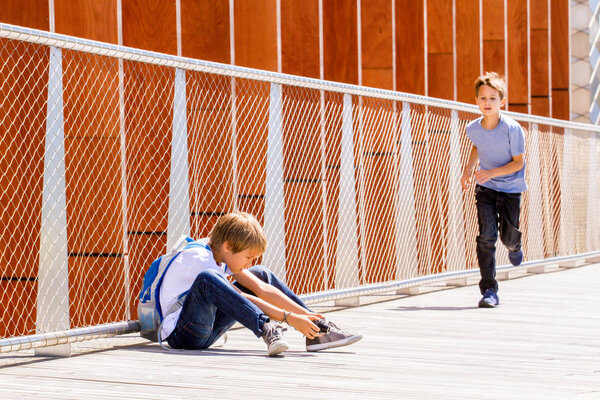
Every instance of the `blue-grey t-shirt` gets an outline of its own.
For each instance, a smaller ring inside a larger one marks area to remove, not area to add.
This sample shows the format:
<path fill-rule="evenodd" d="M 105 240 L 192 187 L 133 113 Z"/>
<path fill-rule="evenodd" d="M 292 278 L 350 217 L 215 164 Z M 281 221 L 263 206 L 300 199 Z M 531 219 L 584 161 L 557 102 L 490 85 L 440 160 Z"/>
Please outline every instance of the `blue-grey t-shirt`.
<path fill-rule="evenodd" d="M 503 166 L 511 162 L 513 157 L 525 153 L 525 136 L 522 128 L 516 121 L 511 118 L 501 114 L 500 120 L 496 128 L 492 129 L 486 129 L 481 126 L 482 117 L 472 121 L 466 126 L 466 133 L 469 138 L 477 149 L 481 169 L 488 170 Z M 527 185 L 525 179 L 525 164 L 522 169 L 510 174 L 496 177 L 480 185 L 494 190 L 509 193 L 519 193 L 527 190 Z"/>

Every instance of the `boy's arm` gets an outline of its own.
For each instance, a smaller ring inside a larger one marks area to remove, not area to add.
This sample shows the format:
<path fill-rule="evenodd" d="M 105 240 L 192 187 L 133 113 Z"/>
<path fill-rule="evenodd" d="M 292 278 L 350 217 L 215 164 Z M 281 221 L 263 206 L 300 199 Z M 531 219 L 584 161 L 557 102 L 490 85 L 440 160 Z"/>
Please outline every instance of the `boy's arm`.
<path fill-rule="evenodd" d="M 255 294 L 259 298 L 275 306 L 285 310 L 300 314 L 310 314 L 310 312 L 293 301 L 277 288 L 259 279 L 253 274 L 247 270 L 245 268 L 239 272 L 234 274 L 236 280 L 243 286 Z"/>
<path fill-rule="evenodd" d="M 475 178 L 479 183 L 483 183 L 493 178 L 500 176 L 507 175 L 513 173 L 522 169 L 524 165 L 524 154 L 519 154 L 519 155 L 512 157 L 512 161 L 508 163 L 501 167 L 496 168 L 489 170 L 480 170 L 475 173 Z"/>
<path fill-rule="evenodd" d="M 267 315 L 276 320 L 282 321 L 286 318 L 284 311 L 290 311 L 291 313 L 287 315 L 287 322 L 306 336 L 312 338 L 319 332 L 319 328 L 311 320 L 325 318 L 321 315 L 312 313 L 299 305 L 293 301 L 277 288 L 264 282 L 247 270 L 244 269 L 234 275 L 237 281 L 243 286 L 257 295 L 255 296 L 244 293 L 238 290 L 242 295 L 252 302 L 258 307 Z"/>
<path fill-rule="evenodd" d="M 460 180 L 463 190 L 467 190 L 470 185 L 471 176 L 473 169 L 477 163 L 478 157 L 477 148 L 473 145 L 470 152 L 467 164 L 466 164 L 461 177 Z"/>
<path fill-rule="evenodd" d="M 297 314 L 293 312 L 288 312 L 271 304 L 260 298 L 240 291 L 237 287 L 233 287 L 243 296 L 252 302 L 268 316 L 272 319 L 280 321 L 287 320 L 287 323 L 302 333 L 302 334 L 311 339 L 319 335 L 320 329 L 311 321 L 317 319 L 322 318 L 322 316 Z"/>

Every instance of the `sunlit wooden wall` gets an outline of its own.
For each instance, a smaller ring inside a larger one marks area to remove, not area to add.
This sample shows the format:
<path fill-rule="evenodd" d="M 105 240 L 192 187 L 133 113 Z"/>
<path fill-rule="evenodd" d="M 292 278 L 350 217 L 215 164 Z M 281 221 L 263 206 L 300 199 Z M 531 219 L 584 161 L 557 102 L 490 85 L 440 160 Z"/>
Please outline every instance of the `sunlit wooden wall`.
<path fill-rule="evenodd" d="M 509 84 L 508 110 L 569 119 L 569 1 L 565 0 L 213 0 L 149 0 L 142 2 L 131 0 L 65 0 L 25 2 L 6 0 L 0 6 L 0 22 L 8 23 L 155 51 L 250 67 L 469 102 L 473 100 L 472 83 L 480 72 L 495 71 L 506 76 Z"/>
<path fill-rule="evenodd" d="M 566 119 L 570 116 L 569 71 L 569 0 L 130 0 L 3 0 L 0 9 L 1 22 L 169 54 L 348 83 L 419 94 L 472 103 L 474 98 L 473 80 L 484 71 L 496 71 L 508 78 L 508 110 Z M 119 319 L 128 300 L 134 311 L 135 299 L 122 292 L 115 294 L 102 276 L 120 274 L 127 252 L 131 276 L 139 276 L 147 261 L 161 254 L 166 247 L 167 206 L 143 203 L 153 189 L 168 191 L 168 173 L 148 180 L 151 170 L 168 168 L 169 158 L 156 161 L 145 152 L 145 141 L 165 139 L 160 151 L 170 155 L 171 110 L 160 118 L 167 123 L 157 128 L 145 126 L 148 109 L 172 110 L 174 74 L 155 74 L 152 67 L 124 62 L 124 101 L 127 172 L 126 195 L 120 186 L 101 188 L 79 188 L 86 183 L 75 174 L 103 173 L 119 182 L 121 167 L 107 164 L 102 171 L 86 170 L 86 159 L 96 157 L 94 149 L 119 153 L 119 108 L 116 81 L 109 79 L 119 72 L 118 61 L 89 56 L 86 65 L 97 65 L 97 75 L 104 77 L 92 90 L 107 96 L 83 97 L 74 94 L 87 91 L 89 83 L 77 81 L 78 68 L 64 68 L 65 78 L 65 132 L 67 197 L 69 190 L 102 190 L 117 193 L 112 197 L 70 200 L 67 211 L 88 207 L 109 210 L 106 221 L 96 221 L 106 228 L 90 247 L 78 247 L 77 236 L 98 234 L 76 223 L 69 227 L 69 282 L 76 282 L 84 271 L 94 271 L 95 282 L 89 282 L 90 292 L 71 292 L 72 304 L 105 301 L 120 305 L 99 315 L 71 312 L 73 326 Z M 292 163 L 284 165 L 285 195 L 289 201 L 328 210 L 324 218 L 337 219 L 337 203 L 321 204 L 321 182 L 339 180 L 339 154 L 329 154 L 327 149 L 340 147 L 327 142 L 325 151 L 316 145 L 316 130 L 299 142 L 292 131 L 283 132 L 287 150 L 321 152 L 326 170 L 307 170 L 301 175 Z M 237 199 L 225 197 L 218 204 L 194 197 L 196 182 L 190 181 L 192 235 L 202 236 L 208 233 L 205 228 L 236 202 L 239 208 L 254 213 L 263 221 L 265 188 L 239 166 Z M 2 279 L 6 294 L 26 301 L 35 298 L 39 225 L 25 228 L 32 240 L 29 268 L 12 267 Z M 247 93 L 260 93 L 259 104 L 268 104 L 268 88 L 262 83 L 244 82 L 237 87 L 238 119 L 253 118 L 257 119 L 242 137 L 266 137 L 266 119 L 243 110 Z M 190 116 L 204 121 L 217 120 L 230 124 L 230 103 L 215 109 L 190 107 Z M 238 165 L 266 153 L 266 148 L 246 148 L 242 139 L 238 144 Z M 317 270 L 329 269 L 328 286 L 332 286 L 334 261 L 313 250 Z M 83 121 L 88 126 L 86 138 L 78 131 L 78 115 L 91 115 L 98 106 L 106 110 L 102 118 Z M 40 108 L 40 121 L 32 121 L 36 134 L 27 141 L 42 144 L 45 113 L 43 104 L 31 105 Z M 147 208 L 150 215 L 127 219 L 123 230 L 122 200 L 131 208 Z M 135 79 L 142 79 L 166 95 L 151 97 L 138 91 Z M 41 184 L 33 184 L 18 191 L 34 199 L 41 210 Z M 381 173 L 382 155 L 364 159 L 369 173 Z M 340 113 L 341 96 L 326 97 L 327 112 Z M 300 242 L 301 227 L 289 226 L 286 239 Z M 188 75 L 188 87 L 203 87 L 202 75 Z M 370 154 L 387 154 L 386 143 L 373 142 Z M 327 141 L 339 141 L 338 127 L 327 126 Z M 224 78 L 220 85 L 206 90 L 231 91 L 231 84 Z M 224 160 L 232 157 L 228 148 L 213 150 Z M 302 284 L 296 288 L 302 292 L 320 290 L 325 286 L 306 287 Z M 234 193 L 223 178 L 224 186 L 212 188 L 223 193 Z M 17 157 L 33 157 L 30 153 L 4 149 Z M 376 221 L 366 221 L 366 229 L 379 232 Z M 87 57 L 64 51 L 65 66 L 72 57 Z M 27 173 L 40 177 L 44 169 L 39 166 Z M 328 242 L 335 246 L 335 229 L 330 229 Z M 191 140 L 206 135 L 190 129 Z M 130 281 L 130 292 L 136 294 L 138 281 Z M 305 221 L 318 230 L 322 221 Z M 292 98 L 303 94 L 289 91 L 282 94 Z M 302 264 L 290 254 L 289 265 Z M 2 248 L 13 245 L 0 237 Z M 39 63 L 48 63 L 48 58 L 41 54 Z M 327 192 L 327 198 L 336 198 L 336 194 Z M 392 242 L 381 236 L 379 243 Z M 22 324 L 33 325 L 33 317 Z M 336 185 L 328 185 L 328 191 L 335 190 Z M 326 252 L 335 255 L 334 246 Z M 5 304 L 19 300 L 4 299 Z M 190 165 L 191 171 L 202 166 Z"/>

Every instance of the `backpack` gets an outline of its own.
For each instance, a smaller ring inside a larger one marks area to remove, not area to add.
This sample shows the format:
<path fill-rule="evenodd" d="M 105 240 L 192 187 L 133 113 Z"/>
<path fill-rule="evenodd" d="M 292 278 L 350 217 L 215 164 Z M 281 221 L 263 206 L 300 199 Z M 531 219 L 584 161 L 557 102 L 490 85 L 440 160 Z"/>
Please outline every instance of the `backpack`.
<path fill-rule="evenodd" d="M 173 248 L 166 254 L 158 258 L 153 262 L 145 273 L 139 297 L 138 309 L 138 320 L 140 327 L 140 335 L 144 338 L 161 343 L 160 332 L 161 326 L 164 319 L 159 302 L 159 294 L 164 275 L 176 257 L 187 247 L 195 241 L 188 236 L 182 235 Z M 180 294 L 178 301 L 166 312 L 165 316 L 174 312 L 181 308 L 187 292 Z"/>

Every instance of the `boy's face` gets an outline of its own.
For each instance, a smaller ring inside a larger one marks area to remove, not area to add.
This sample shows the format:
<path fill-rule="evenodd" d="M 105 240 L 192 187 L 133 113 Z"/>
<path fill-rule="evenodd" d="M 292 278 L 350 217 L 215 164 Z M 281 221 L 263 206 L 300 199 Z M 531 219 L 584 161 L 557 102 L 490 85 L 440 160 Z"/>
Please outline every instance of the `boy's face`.
<path fill-rule="evenodd" d="M 506 98 L 500 99 L 500 95 L 498 91 L 491 87 L 486 85 L 482 85 L 479 89 L 478 94 L 476 98 L 476 103 L 480 109 L 484 117 L 491 116 L 499 114 L 500 110 L 505 105 Z"/>
<path fill-rule="evenodd" d="M 249 248 L 245 250 L 241 251 L 237 253 L 233 253 L 228 243 L 226 241 L 223 245 L 223 250 L 221 254 L 221 261 L 225 263 L 231 270 L 235 274 L 243 269 L 248 268 L 252 266 L 254 260 L 258 258 L 261 254 L 256 250 Z"/>

